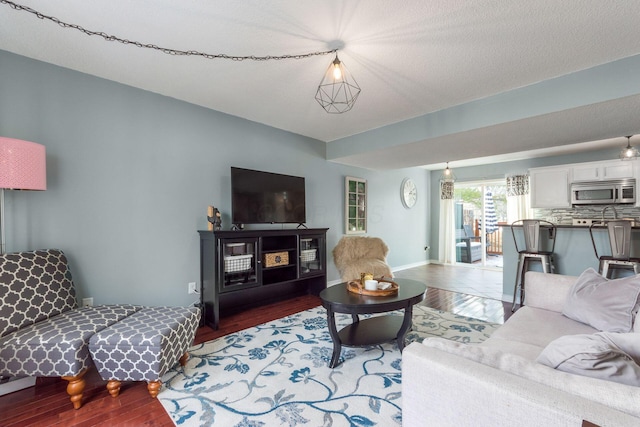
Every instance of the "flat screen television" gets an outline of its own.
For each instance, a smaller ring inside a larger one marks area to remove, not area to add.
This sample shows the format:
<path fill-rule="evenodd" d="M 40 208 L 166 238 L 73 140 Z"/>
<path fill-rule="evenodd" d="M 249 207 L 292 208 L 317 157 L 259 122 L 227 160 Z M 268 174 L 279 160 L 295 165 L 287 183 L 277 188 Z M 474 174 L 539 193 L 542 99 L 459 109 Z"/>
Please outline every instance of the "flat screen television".
<path fill-rule="evenodd" d="M 302 224 L 306 222 L 305 193 L 305 178 L 268 172 L 231 167 L 232 213 L 232 222 L 235 226 L 239 224 L 294 223 Z"/>

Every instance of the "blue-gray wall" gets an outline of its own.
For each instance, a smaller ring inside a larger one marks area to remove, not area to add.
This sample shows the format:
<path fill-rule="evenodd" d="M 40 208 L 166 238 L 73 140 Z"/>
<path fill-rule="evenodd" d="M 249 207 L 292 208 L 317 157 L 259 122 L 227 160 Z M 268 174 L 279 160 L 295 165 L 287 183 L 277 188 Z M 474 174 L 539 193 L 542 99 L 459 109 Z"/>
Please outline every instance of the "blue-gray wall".
<path fill-rule="evenodd" d="M 230 224 L 230 165 L 306 177 L 307 191 L 307 226 L 329 228 L 327 248 L 330 252 L 344 232 L 344 176 L 354 176 L 368 180 L 369 235 L 382 237 L 391 249 L 388 260 L 394 270 L 423 263 L 429 258 L 423 247 L 429 245 L 430 177 L 428 172 L 417 168 L 381 172 L 349 167 L 326 161 L 325 143 L 159 95 L 9 53 L 0 50 L 0 135 L 37 142 L 46 146 L 48 189 L 44 192 L 6 192 L 6 229 L 7 251 L 16 251 L 56 247 L 65 251 L 70 261 L 79 297 L 94 297 L 96 304 L 121 302 L 154 305 L 186 305 L 195 301 L 194 295 L 187 295 L 187 282 L 199 281 L 199 242 L 197 230 L 206 229 L 206 207 L 211 204 L 221 209 L 225 230 Z M 419 186 L 418 204 L 408 211 L 400 203 L 400 185 L 404 177 L 412 177 Z M 329 255 L 329 282 L 340 278 Z M 320 107 L 317 114 L 327 114 Z"/>

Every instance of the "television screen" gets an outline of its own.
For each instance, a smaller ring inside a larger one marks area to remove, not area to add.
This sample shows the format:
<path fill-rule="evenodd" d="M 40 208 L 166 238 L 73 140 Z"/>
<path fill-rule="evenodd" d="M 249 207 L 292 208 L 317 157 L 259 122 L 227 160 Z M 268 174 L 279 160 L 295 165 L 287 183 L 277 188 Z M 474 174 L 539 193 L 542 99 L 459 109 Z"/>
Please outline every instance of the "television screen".
<path fill-rule="evenodd" d="M 306 222 L 305 198 L 305 178 L 267 172 L 231 167 L 232 207 L 232 224 L 282 223 L 297 223 L 302 224 Z"/>

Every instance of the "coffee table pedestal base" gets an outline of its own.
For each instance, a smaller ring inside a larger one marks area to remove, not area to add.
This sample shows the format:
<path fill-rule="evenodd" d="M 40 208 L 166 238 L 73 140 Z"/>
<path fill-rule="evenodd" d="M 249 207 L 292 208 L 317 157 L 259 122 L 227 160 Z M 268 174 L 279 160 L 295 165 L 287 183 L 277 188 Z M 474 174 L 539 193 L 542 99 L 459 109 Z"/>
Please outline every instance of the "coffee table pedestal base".
<path fill-rule="evenodd" d="M 328 367 L 333 368 L 338 365 L 342 346 L 355 347 L 360 347 L 379 344 L 392 341 L 397 340 L 399 350 L 403 351 L 406 332 L 411 328 L 411 322 L 412 310 L 410 306 L 403 317 L 386 315 L 359 320 L 357 316 L 353 314 L 354 323 L 345 327 L 338 332 L 336 328 L 333 313 L 329 314 L 329 331 L 333 341 L 333 352 L 331 361 Z"/>
<path fill-rule="evenodd" d="M 333 344 L 333 352 L 329 367 L 333 368 L 338 365 L 342 346 L 362 346 L 373 345 L 396 340 L 400 351 L 404 348 L 405 335 L 412 325 L 412 318 L 413 306 L 424 299 L 427 285 L 414 280 L 398 278 L 395 282 L 399 285 L 397 294 L 384 296 L 373 296 L 359 295 L 350 291 L 347 282 L 328 287 L 319 293 L 323 306 L 327 311 L 327 324 Z M 350 314 L 354 322 L 338 332 L 335 320 L 335 313 Z M 376 315 L 360 320 L 359 315 Z M 395 311 L 403 311 L 405 315 L 390 314 Z"/>

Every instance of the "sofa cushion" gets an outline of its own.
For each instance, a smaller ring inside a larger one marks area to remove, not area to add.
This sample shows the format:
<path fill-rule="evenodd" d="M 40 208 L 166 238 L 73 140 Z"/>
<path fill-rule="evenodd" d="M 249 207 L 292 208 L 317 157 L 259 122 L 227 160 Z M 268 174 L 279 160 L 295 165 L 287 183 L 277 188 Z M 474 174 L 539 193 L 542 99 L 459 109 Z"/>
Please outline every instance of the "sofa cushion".
<path fill-rule="evenodd" d="M 499 349 L 477 345 L 460 343 L 440 338 L 434 337 L 423 340 L 423 345 L 433 348 L 486 365 L 517 376 L 578 396 L 591 400 L 637 417 L 640 417 L 640 407 L 637 403 L 640 399 L 640 388 L 618 383 L 562 372 L 516 355 L 500 351 Z"/>
<path fill-rule="evenodd" d="M 509 319 L 506 323 L 496 330 L 482 345 L 491 345 L 492 340 L 499 339 L 536 346 L 539 348 L 538 353 L 551 341 L 565 335 L 584 334 L 591 334 L 599 331 L 585 324 L 569 319 L 558 312 L 525 306 L 516 311 Z M 531 354 L 530 360 L 534 361 L 537 354 Z"/>
<path fill-rule="evenodd" d="M 594 269 L 590 268 L 583 272 L 571 289 L 563 307 L 563 314 L 569 318 L 589 325 L 601 331 L 616 332 L 628 332 L 632 330 L 636 314 L 638 310 L 638 298 L 640 294 L 640 278 L 633 276 L 612 280 L 607 279 L 599 275 Z"/>
<path fill-rule="evenodd" d="M 636 333 L 618 334 L 604 332 L 587 335 L 570 335 L 561 337 L 553 341 L 541 352 L 536 361 L 552 368 L 567 372 L 640 387 L 640 367 L 633 358 L 640 361 L 640 337 Z"/>
<path fill-rule="evenodd" d="M 36 376 L 73 376 L 91 365 L 88 345 L 90 337 L 97 332 L 138 311 L 142 307 L 128 305 L 86 307 L 65 312 L 41 322 L 20 329 L 0 339 L 0 376 L 17 376 L 21 375 Z"/>
<path fill-rule="evenodd" d="M 527 271 L 525 274 L 526 289 L 525 296 L 525 302 L 526 306 L 559 312 L 562 312 L 563 306 L 571 288 L 577 280 L 578 276 L 567 276 L 559 274 L 546 273 L 533 271 Z"/>
<path fill-rule="evenodd" d="M 73 284 L 65 255 L 62 251 L 54 249 L 27 252 L 12 253 L 0 255 L 0 338 L 20 328 L 27 326 L 69 310 L 76 308 L 77 303 Z"/>

